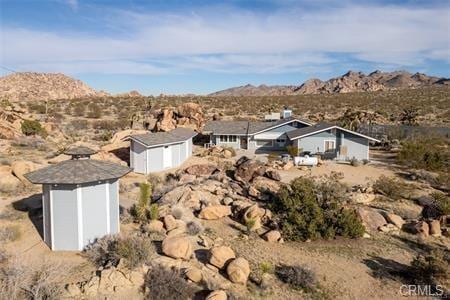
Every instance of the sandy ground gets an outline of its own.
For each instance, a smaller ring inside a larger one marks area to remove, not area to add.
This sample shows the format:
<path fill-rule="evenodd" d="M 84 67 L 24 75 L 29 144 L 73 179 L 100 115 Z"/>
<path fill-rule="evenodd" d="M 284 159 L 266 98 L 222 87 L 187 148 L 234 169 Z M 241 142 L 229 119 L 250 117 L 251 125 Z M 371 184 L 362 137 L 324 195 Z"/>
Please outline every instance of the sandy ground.
<path fill-rule="evenodd" d="M 221 236 L 236 251 L 237 255 L 246 258 L 250 262 L 252 270 L 256 270 L 262 262 L 269 262 L 274 266 L 279 264 L 294 265 L 301 265 L 311 268 L 316 274 L 320 284 L 331 299 L 397 299 L 402 298 L 400 294 L 401 281 L 387 277 L 377 278 L 373 273 L 374 269 L 387 270 L 394 266 L 399 267 L 409 264 L 414 255 L 414 251 L 399 238 L 384 235 L 375 236 L 370 239 L 348 240 L 316 241 L 307 243 L 295 242 L 286 242 L 282 244 L 274 243 L 268 243 L 259 238 L 239 239 L 239 224 L 229 219 L 217 221 L 206 221 L 205 225 L 211 228 Z M 271 294 L 261 298 L 270 299 L 303 299 L 305 295 L 289 289 L 281 284 L 273 288 Z"/>
<path fill-rule="evenodd" d="M 287 171 L 283 170 L 279 171 L 283 182 L 288 183 L 295 178 L 308 175 L 309 176 L 317 176 L 317 177 L 331 174 L 331 172 L 335 172 L 342 173 L 343 177 L 342 181 L 350 185 L 364 185 L 370 182 L 376 181 L 381 175 L 390 176 L 394 176 L 395 172 L 390 168 L 383 165 L 377 162 L 373 162 L 363 166 L 354 167 L 349 164 L 330 161 L 326 161 L 320 166 L 305 169 L 301 168 L 293 168 Z"/>

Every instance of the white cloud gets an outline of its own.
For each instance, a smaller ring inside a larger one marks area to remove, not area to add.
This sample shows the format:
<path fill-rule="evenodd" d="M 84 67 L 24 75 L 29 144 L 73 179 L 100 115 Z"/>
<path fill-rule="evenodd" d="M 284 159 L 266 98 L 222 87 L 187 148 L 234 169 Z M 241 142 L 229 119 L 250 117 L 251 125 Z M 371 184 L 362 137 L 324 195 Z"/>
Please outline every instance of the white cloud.
<path fill-rule="evenodd" d="M 111 22 L 115 27 L 124 29 L 127 34 L 119 34 L 115 31 L 95 35 L 78 32 L 48 32 L 18 28 L 2 28 L 3 43 L 9 47 L 3 47 L 2 60 L 7 64 L 20 69 L 35 68 L 39 70 L 60 70 L 71 74 L 91 72 L 96 73 L 154 74 L 184 72 L 193 69 L 200 69 L 215 72 L 240 72 L 273 73 L 299 71 L 336 63 L 332 54 L 345 55 L 371 63 L 404 66 L 414 66 L 422 64 L 429 58 L 450 62 L 449 45 L 450 21 L 448 17 L 448 7 L 436 7 L 424 8 L 374 5 L 364 6 L 349 4 L 337 8 L 310 10 L 304 10 L 294 3 L 289 6 L 289 10 L 280 9 L 270 13 L 261 14 L 229 8 L 223 10 L 213 9 L 174 14 L 144 13 L 121 11 L 105 12 L 106 16 L 102 21 Z M 74 8 L 78 7 L 76 0 L 68 0 Z"/>

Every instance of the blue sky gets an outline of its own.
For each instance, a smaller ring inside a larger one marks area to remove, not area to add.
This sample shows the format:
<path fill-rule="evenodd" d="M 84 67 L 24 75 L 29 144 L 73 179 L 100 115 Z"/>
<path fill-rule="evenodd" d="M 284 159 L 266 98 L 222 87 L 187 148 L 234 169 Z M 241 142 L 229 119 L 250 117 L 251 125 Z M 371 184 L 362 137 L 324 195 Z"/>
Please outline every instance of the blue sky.
<path fill-rule="evenodd" d="M 60 72 L 82 80 L 95 88 L 115 93 L 137 90 L 144 94 L 173 94 L 194 93 L 203 94 L 234 86 L 248 84 L 299 84 L 310 78 L 328 79 L 351 70 L 370 72 L 376 69 L 390 71 L 399 69 L 446 77 L 450 77 L 450 1 L 383 1 L 327 0 L 305 1 L 288 0 L 230 1 L 162 1 L 110 0 L 94 1 L 72 0 L 0 0 L 1 26 L 0 30 L 1 66 L 19 71 Z M 1 68 L 0 75 L 11 73 Z"/>

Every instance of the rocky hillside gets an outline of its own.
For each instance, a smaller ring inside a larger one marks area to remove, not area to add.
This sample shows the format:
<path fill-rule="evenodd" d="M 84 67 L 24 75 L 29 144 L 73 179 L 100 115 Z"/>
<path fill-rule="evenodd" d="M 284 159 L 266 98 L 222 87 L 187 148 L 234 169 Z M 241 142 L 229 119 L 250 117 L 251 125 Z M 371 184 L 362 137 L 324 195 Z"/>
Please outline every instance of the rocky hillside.
<path fill-rule="evenodd" d="M 343 93 L 373 91 L 378 91 L 400 89 L 416 88 L 436 86 L 450 85 L 450 79 L 434 77 L 419 73 L 412 74 L 404 71 L 386 72 L 376 71 L 367 75 L 361 72 L 357 72 L 349 71 L 344 75 L 324 81 L 317 79 L 311 79 L 298 86 L 272 86 L 262 85 L 258 86 L 248 85 L 228 89 L 209 94 L 212 96 L 276 96 L 287 95 L 310 94 L 320 94 Z"/>
<path fill-rule="evenodd" d="M 20 73 L 14 73 L 0 78 L 0 98 L 5 98 L 11 101 L 36 100 L 48 100 L 67 99 L 80 98 L 78 97 L 103 96 L 108 95 L 106 92 L 94 90 L 83 82 L 59 73 L 45 73 L 24 72 Z"/>

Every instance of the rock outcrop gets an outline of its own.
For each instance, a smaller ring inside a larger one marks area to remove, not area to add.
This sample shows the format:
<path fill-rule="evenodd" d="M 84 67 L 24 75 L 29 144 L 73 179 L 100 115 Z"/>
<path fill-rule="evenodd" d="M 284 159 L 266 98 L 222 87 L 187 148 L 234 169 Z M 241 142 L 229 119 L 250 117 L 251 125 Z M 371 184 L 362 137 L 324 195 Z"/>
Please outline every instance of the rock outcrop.
<path fill-rule="evenodd" d="M 209 263 L 220 269 L 224 268 L 228 262 L 235 258 L 236 257 L 234 252 L 230 247 L 226 246 L 218 246 L 211 248 L 209 252 Z"/>
<path fill-rule="evenodd" d="M 194 130 L 200 130 L 204 126 L 205 122 L 203 110 L 199 104 L 188 102 L 180 105 L 175 109 L 166 108 L 159 112 L 155 126 L 154 131 L 170 131 L 178 127 L 185 127 L 190 128 Z"/>
<path fill-rule="evenodd" d="M 168 237 L 163 240 L 162 245 L 162 250 L 164 254 L 170 257 L 178 259 L 189 259 L 191 256 L 193 252 L 192 246 L 188 238 L 182 237 Z"/>
<path fill-rule="evenodd" d="M 228 264 L 227 269 L 228 278 L 234 283 L 246 284 L 247 281 L 250 273 L 250 266 L 247 260 L 243 258 L 236 258 Z"/>
<path fill-rule="evenodd" d="M 19 73 L 14 73 L 0 78 L 0 98 L 5 98 L 11 101 L 42 100 L 48 100 L 71 99 L 86 97 L 96 97 L 107 96 L 108 94 L 104 92 L 98 92 L 79 80 L 74 79 L 63 74 L 57 73 L 46 73 L 23 72 Z"/>

